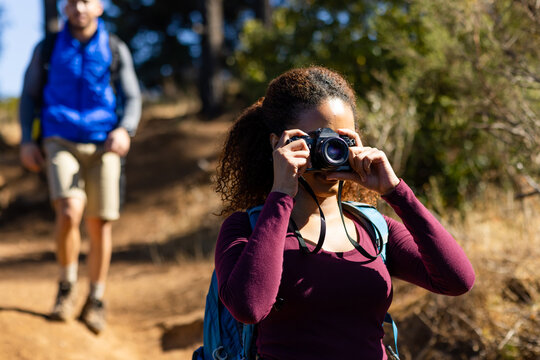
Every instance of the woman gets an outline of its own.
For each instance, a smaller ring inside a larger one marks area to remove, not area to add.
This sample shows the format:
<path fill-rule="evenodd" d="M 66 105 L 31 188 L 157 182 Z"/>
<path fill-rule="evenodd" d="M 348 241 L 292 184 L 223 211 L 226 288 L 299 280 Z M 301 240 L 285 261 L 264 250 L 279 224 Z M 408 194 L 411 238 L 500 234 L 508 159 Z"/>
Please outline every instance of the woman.
<path fill-rule="evenodd" d="M 382 151 L 364 146 L 355 129 L 355 95 L 349 84 L 338 74 L 322 67 L 290 70 L 269 83 L 266 96 L 241 114 L 230 131 L 220 162 L 217 188 L 225 202 L 225 212 L 232 213 L 222 224 L 217 243 L 215 259 L 220 298 L 235 318 L 243 323 L 258 323 L 257 350 L 262 359 L 385 359 L 382 322 L 392 299 L 391 275 L 397 277 L 437 293 L 449 295 L 460 295 L 472 288 L 475 273 L 465 254 L 452 237 L 422 205 L 405 182 L 396 176 L 386 156 Z M 386 253 L 387 265 L 379 258 L 367 232 L 353 216 L 346 216 L 343 223 L 337 200 L 340 179 L 352 182 L 381 195 L 402 219 L 403 224 L 388 218 L 389 236 Z M 329 128 L 341 135 L 354 139 L 355 145 L 349 147 L 350 172 L 307 171 L 313 164 L 306 141 L 301 137 L 321 128 Z M 256 225 L 252 230 L 247 213 L 240 210 L 264 203 Z M 295 226 L 311 252 L 324 239 L 322 249 L 309 254 L 302 250 L 294 230 Z M 370 254 L 368 258 L 354 248 L 347 235 Z M 326 231 L 321 226 L 322 213 L 325 219 Z"/>

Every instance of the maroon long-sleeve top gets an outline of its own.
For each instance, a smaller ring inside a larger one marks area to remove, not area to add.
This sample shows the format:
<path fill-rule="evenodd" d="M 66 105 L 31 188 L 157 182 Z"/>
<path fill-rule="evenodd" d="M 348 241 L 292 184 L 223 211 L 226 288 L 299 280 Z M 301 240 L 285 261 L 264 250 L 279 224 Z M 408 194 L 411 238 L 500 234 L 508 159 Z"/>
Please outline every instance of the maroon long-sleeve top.
<path fill-rule="evenodd" d="M 269 194 L 253 231 L 246 212 L 235 212 L 223 222 L 218 239 L 215 258 L 220 298 L 235 318 L 245 323 L 258 323 L 257 349 L 262 359 L 387 359 L 382 342 L 384 332 L 381 324 L 392 300 L 392 275 L 437 293 L 458 296 L 473 287 L 475 273 L 464 252 L 454 239 L 416 198 L 410 188 L 402 180 L 393 192 L 384 197 L 404 223 L 386 217 L 390 234 L 387 246 L 387 265 L 379 258 L 370 262 L 356 250 L 338 253 L 322 250 L 316 254 L 303 254 L 293 233 L 287 229 L 294 203 L 293 197 L 275 191 Z M 367 232 L 355 221 L 359 242 L 365 249 L 375 251 Z"/>

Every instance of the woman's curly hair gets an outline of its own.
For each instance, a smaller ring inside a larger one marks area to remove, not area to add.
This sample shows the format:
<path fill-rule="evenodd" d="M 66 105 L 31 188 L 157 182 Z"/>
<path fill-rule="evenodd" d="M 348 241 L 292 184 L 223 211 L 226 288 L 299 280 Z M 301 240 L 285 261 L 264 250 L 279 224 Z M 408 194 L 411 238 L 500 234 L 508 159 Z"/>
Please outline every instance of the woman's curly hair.
<path fill-rule="evenodd" d="M 323 67 L 309 67 L 289 70 L 271 81 L 264 97 L 243 111 L 236 120 L 229 132 L 218 165 L 216 190 L 221 196 L 224 206 L 222 213 L 227 214 L 264 203 L 273 183 L 272 148 L 270 144 L 270 133 L 280 136 L 284 130 L 292 128 L 296 122 L 300 112 L 317 107 L 329 98 L 338 98 L 350 106 L 356 119 L 356 96 L 350 85 L 340 74 Z M 350 185 L 347 193 L 351 192 Z"/>

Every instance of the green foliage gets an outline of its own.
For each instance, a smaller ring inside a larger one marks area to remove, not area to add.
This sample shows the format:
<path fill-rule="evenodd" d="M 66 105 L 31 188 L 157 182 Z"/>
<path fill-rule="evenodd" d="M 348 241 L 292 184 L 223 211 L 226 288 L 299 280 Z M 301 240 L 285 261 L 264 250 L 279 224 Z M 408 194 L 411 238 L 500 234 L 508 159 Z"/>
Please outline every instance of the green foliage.
<path fill-rule="evenodd" d="M 160 84 L 164 70 L 168 73 L 172 69 L 181 69 L 191 64 L 191 58 L 189 54 L 189 47 L 178 40 L 177 36 L 182 30 L 190 29 L 193 23 L 188 15 L 198 9 L 196 0 L 175 1 L 157 0 L 152 1 L 138 0 L 111 0 L 112 5 L 105 14 L 105 18 L 115 33 L 129 45 L 132 50 L 139 75 L 144 84 L 151 87 Z"/>
<path fill-rule="evenodd" d="M 13 123 L 17 121 L 18 112 L 19 100 L 18 98 L 7 98 L 0 101 L 0 124 Z"/>
<path fill-rule="evenodd" d="M 399 173 L 421 193 L 431 194 L 427 199 L 442 209 L 448 206 L 462 207 L 467 199 L 481 191 L 488 182 L 505 183 L 523 172 L 538 177 L 540 169 L 539 146 L 540 80 L 538 73 L 540 54 L 540 11 L 533 0 L 469 1 L 418 0 L 405 2 L 389 2 L 312 0 L 307 2 L 294 1 L 290 6 L 274 10 L 273 29 L 267 31 L 256 20 L 246 24 L 236 56 L 237 69 L 245 81 L 247 92 L 252 98 L 262 96 L 268 81 L 288 68 L 317 64 L 338 70 L 351 81 L 359 97 L 359 123 L 367 144 L 384 149 Z"/>
<path fill-rule="evenodd" d="M 199 60 L 201 49 L 202 34 L 205 30 L 203 16 L 201 12 L 203 0 L 183 0 L 179 1 L 161 0 L 111 0 L 104 17 L 111 29 L 128 44 L 133 54 L 137 71 L 142 82 L 148 87 L 153 87 L 162 83 L 163 78 L 173 78 L 176 84 L 183 85 L 188 80 L 193 81 L 193 69 Z M 229 0 L 223 2 L 223 11 L 224 21 L 226 25 L 224 54 L 232 52 L 237 42 L 237 36 L 242 23 L 239 19 L 248 10 L 254 6 L 256 0 Z"/>
<path fill-rule="evenodd" d="M 373 26 L 372 19 L 378 8 L 385 4 L 389 7 L 398 6 L 383 2 L 374 4 L 366 2 L 330 1 L 292 1 L 289 7 L 275 9 L 273 13 L 273 28 L 267 31 L 256 19 L 246 23 L 241 39 L 241 46 L 236 55 L 236 63 L 242 77 L 247 82 L 250 95 L 262 96 L 265 83 L 289 68 L 311 65 L 322 65 L 345 72 L 348 78 L 354 85 L 361 96 L 379 83 L 370 72 L 378 70 L 387 70 L 391 73 L 400 68 L 400 63 L 378 44 L 376 31 Z"/>

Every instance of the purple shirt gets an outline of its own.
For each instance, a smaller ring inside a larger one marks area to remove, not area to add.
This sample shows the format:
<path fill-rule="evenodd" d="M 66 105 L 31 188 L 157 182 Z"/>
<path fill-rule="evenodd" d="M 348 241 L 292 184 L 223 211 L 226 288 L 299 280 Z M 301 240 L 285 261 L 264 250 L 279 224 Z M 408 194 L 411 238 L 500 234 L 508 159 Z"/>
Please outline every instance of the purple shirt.
<path fill-rule="evenodd" d="M 246 212 L 234 213 L 224 221 L 217 242 L 215 259 L 220 298 L 235 318 L 245 323 L 258 323 L 257 350 L 263 359 L 387 359 L 382 342 L 383 334 L 382 321 L 392 301 L 392 275 L 438 293 L 449 295 L 461 295 L 473 286 L 475 276 L 474 271 L 464 252 L 453 238 L 416 198 L 410 188 L 402 180 L 394 191 L 384 198 L 401 218 L 405 225 L 386 217 L 389 228 L 389 240 L 387 246 L 387 268 L 380 257 L 371 263 L 356 250 L 338 253 L 322 250 L 316 254 L 303 254 L 293 232 L 287 231 L 294 198 L 282 193 L 274 192 L 269 194 L 253 232 Z M 355 221 L 360 245 L 374 254 L 375 250 L 367 232 Z"/>

